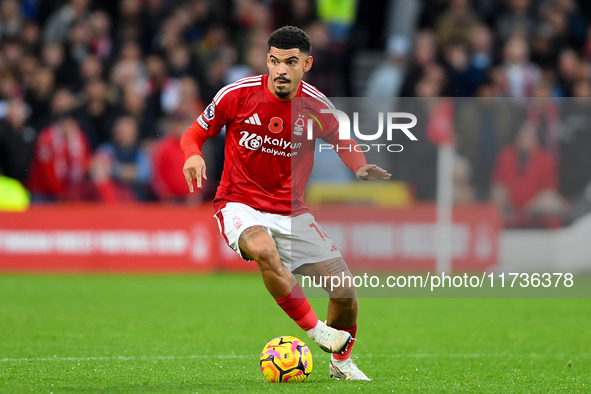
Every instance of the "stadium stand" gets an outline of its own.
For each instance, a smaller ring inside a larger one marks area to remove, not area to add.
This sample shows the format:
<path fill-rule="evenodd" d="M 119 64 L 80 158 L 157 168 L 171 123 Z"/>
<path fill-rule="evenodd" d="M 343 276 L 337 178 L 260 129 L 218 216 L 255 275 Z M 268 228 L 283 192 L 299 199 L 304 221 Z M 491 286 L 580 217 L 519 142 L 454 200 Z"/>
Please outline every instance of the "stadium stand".
<path fill-rule="evenodd" d="M 149 156 L 162 149 L 160 141 L 167 135 L 172 115 L 181 112 L 196 116 L 222 86 L 246 74 L 265 72 L 266 36 L 279 25 L 293 24 L 306 29 L 314 42 L 315 65 L 306 78 L 330 96 L 384 95 L 384 89 L 392 90 L 391 97 L 423 97 L 442 96 L 474 99 L 459 101 L 456 122 L 456 150 L 463 175 L 470 177 L 461 198 L 490 203 L 491 175 L 500 151 L 512 142 L 523 118 L 533 125 L 540 144 L 554 160 L 558 191 L 567 207 L 560 223 L 570 223 L 583 213 L 585 191 L 591 180 L 591 134 L 582 119 L 589 116 L 587 97 L 591 96 L 591 9 L 585 0 L 425 0 L 413 3 L 415 8 L 404 7 L 405 1 L 338 2 L 327 0 L 223 1 L 201 0 L 172 1 L 164 0 L 66 0 L 56 1 L 4 0 L 0 7 L 0 172 L 20 181 L 33 192 L 33 200 L 103 200 L 97 188 L 89 186 L 106 175 L 116 181 L 115 168 L 94 157 L 105 152 L 98 147 L 115 144 L 113 129 L 119 118 L 130 116 L 137 122 L 139 137 L 137 144 Z M 71 117 L 91 151 L 71 176 L 86 189 L 82 192 L 40 192 L 34 163 L 42 162 L 44 133 L 60 117 L 51 104 L 66 90 L 72 97 Z M 426 163 L 421 155 L 435 152 L 427 146 L 391 163 L 395 181 L 407 182 L 418 200 L 432 200 L 434 191 L 424 186 L 426 178 L 406 171 L 402 161 Z M 170 194 L 162 192 L 160 180 L 154 181 L 150 158 L 139 163 L 144 190 L 133 197 L 142 201 L 171 201 Z M 202 200 L 211 199 L 221 172 L 223 136 L 207 143 L 211 175 Z M 503 116 L 495 117 L 478 106 L 477 98 L 504 98 L 495 104 Z M 540 226 L 540 220 L 524 221 L 519 226 Z M 511 226 L 515 218 L 506 217 L 506 224 Z M 177 193 L 176 202 L 187 201 Z M 486 118 L 473 117 L 474 111 Z"/>

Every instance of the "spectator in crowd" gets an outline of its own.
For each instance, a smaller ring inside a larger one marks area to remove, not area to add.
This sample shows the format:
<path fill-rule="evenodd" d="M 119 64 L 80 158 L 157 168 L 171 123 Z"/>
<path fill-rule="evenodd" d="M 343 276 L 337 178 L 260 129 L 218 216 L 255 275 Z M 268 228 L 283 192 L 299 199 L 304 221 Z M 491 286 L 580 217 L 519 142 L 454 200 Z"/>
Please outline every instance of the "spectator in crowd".
<path fill-rule="evenodd" d="M 467 46 L 462 42 L 459 41 L 455 42 L 451 42 L 445 49 L 446 75 L 447 77 L 449 93 L 455 97 L 472 97 L 477 86 L 483 82 L 486 75 L 483 71 L 478 69 L 471 64 Z"/>
<path fill-rule="evenodd" d="M 169 60 L 167 66 L 170 75 L 178 78 L 189 75 L 196 75 L 196 69 L 191 56 L 190 51 L 188 46 L 184 44 L 175 45 L 169 46 L 166 51 L 166 58 Z"/>
<path fill-rule="evenodd" d="M 467 160 L 472 171 L 471 183 L 474 188 L 476 198 L 481 201 L 487 201 L 490 197 L 490 191 L 491 177 L 496 158 L 500 150 L 510 144 L 514 139 L 519 122 L 524 116 L 513 103 L 503 98 L 498 98 L 492 81 L 488 81 L 477 88 L 477 98 L 459 103 L 456 115 L 457 150 Z"/>
<path fill-rule="evenodd" d="M 446 48 L 453 42 L 461 42 L 467 45 L 470 43 L 470 33 L 473 28 L 481 23 L 477 16 L 473 13 L 469 0 L 451 0 L 449 9 L 438 19 L 436 31 L 438 40 L 441 47 Z"/>
<path fill-rule="evenodd" d="M 44 202 L 75 200 L 80 200 L 84 198 L 84 187 L 91 153 L 86 136 L 74 118 L 74 97 L 67 89 L 59 89 L 54 94 L 51 103 L 51 112 L 53 120 L 49 126 L 40 131 L 35 147 L 28 184 L 32 194 L 33 201 Z"/>
<path fill-rule="evenodd" d="M 29 121 L 38 131 L 49 123 L 51 114 L 50 105 L 51 100 L 55 86 L 55 78 L 53 70 L 48 67 L 39 67 L 29 80 L 30 82 L 25 87 L 25 92 L 24 101 L 31 107 L 31 116 Z"/>
<path fill-rule="evenodd" d="M 183 133 L 192 122 L 194 120 L 192 116 L 182 111 L 173 113 L 169 118 L 170 122 L 165 136 L 158 140 L 155 145 L 152 156 L 152 190 L 157 199 L 161 201 L 172 202 L 178 202 L 189 201 L 195 203 L 199 202 L 202 197 L 202 189 L 195 193 L 190 193 L 187 187 L 182 171 L 184 163 L 184 157 L 180 147 L 180 140 Z M 195 112 L 188 112 L 190 114 Z"/>
<path fill-rule="evenodd" d="M 97 151 L 92 158 L 89 172 L 91 181 L 89 187 L 91 193 L 90 200 L 108 203 L 136 202 L 137 198 L 132 190 L 125 184 L 123 184 L 112 178 L 114 163 L 111 156 L 107 152 Z"/>
<path fill-rule="evenodd" d="M 26 54 L 21 57 L 16 75 L 19 80 L 20 81 L 16 82 L 20 84 L 19 88 L 21 97 L 28 88 L 34 85 L 34 78 L 39 66 L 39 61 L 37 57 L 32 54 Z"/>
<path fill-rule="evenodd" d="M 504 57 L 503 70 L 508 83 L 508 91 L 504 92 L 509 96 L 515 98 L 532 97 L 535 89 L 541 78 L 541 73 L 538 66 L 532 63 L 529 58 L 529 50 L 527 41 L 521 35 L 513 35 L 506 43 L 504 49 Z"/>
<path fill-rule="evenodd" d="M 135 121 L 139 128 L 139 134 L 138 138 L 143 139 L 153 139 L 156 135 L 156 117 L 157 113 L 152 106 L 156 104 L 154 102 L 150 102 L 140 95 L 133 86 L 127 86 L 123 91 L 121 108 L 116 109 L 114 117 L 111 119 L 110 128 L 114 127 L 116 120 L 123 116 L 130 116 L 135 119 Z"/>
<path fill-rule="evenodd" d="M 142 59 L 142 52 L 136 41 L 126 41 L 122 46 L 117 60 L 111 69 L 111 81 L 118 90 L 123 90 L 130 86 L 134 88 L 139 93 L 146 94 L 149 89 L 148 75 L 145 64 Z"/>
<path fill-rule="evenodd" d="M 569 97 L 573 97 L 573 85 L 575 84 L 579 67 L 579 57 L 575 51 L 571 49 L 564 49 L 559 55 L 557 67 L 558 77 L 564 96 Z"/>
<path fill-rule="evenodd" d="M 505 12 L 501 14 L 497 20 L 495 28 L 499 39 L 503 42 L 507 41 L 517 33 L 523 37 L 530 37 L 532 34 L 536 26 L 536 20 L 535 15 L 532 11 L 532 0 L 507 0 L 508 6 Z"/>
<path fill-rule="evenodd" d="M 534 32 L 531 42 L 532 55 L 531 56 L 532 61 L 537 64 L 543 69 L 549 70 L 553 70 L 557 61 L 559 52 L 561 48 L 558 48 L 553 41 L 553 31 L 549 26 L 543 25 L 539 25 Z"/>
<path fill-rule="evenodd" d="M 92 150 L 94 150 L 101 144 L 110 141 L 111 137 L 111 133 L 110 128 L 112 121 L 116 114 L 114 107 L 109 103 L 108 98 L 107 84 L 104 80 L 97 78 L 88 81 L 84 87 L 83 96 L 83 103 L 81 107 L 78 111 L 78 117 L 82 126 L 88 137 Z"/>
<path fill-rule="evenodd" d="M 103 64 L 97 56 L 93 55 L 89 55 L 79 66 L 78 72 L 81 85 L 80 87 L 81 89 L 90 81 L 100 79 L 104 79 L 104 68 Z"/>
<path fill-rule="evenodd" d="M 344 60 L 339 44 L 331 39 L 328 26 L 320 21 L 317 21 L 312 23 L 305 28 L 313 43 L 314 62 L 314 66 L 309 72 L 305 74 L 305 80 L 318 88 L 328 96 L 338 97 L 344 95 L 343 77 L 345 72 L 343 68 Z"/>
<path fill-rule="evenodd" d="M 529 123 L 535 130 L 540 146 L 550 154 L 556 163 L 559 162 L 558 152 L 560 120 L 560 108 L 556 99 L 551 96 L 550 86 L 546 82 L 542 82 L 535 88 L 535 98 L 530 101 L 527 105 L 527 119 Z"/>
<path fill-rule="evenodd" d="M 9 101 L 6 116 L 0 123 L 0 172 L 6 176 L 17 180 L 24 184 L 28 176 L 30 166 L 33 154 L 34 145 L 36 138 L 36 131 L 31 127 L 26 124 L 27 117 L 30 110 L 22 100 L 18 98 L 14 98 Z"/>
<path fill-rule="evenodd" d="M 169 104 L 166 108 L 166 112 L 170 114 L 178 112 L 185 114 L 190 114 L 201 113 L 205 109 L 205 105 L 200 95 L 199 84 L 195 79 L 189 76 L 186 76 L 182 78 L 174 85 L 176 89 L 170 91 L 171 100 Z"/>
<path fill-rule="evenodd" d="M 104 158 L 108 158 L 110 162 L 106 163 L 100 162 L 99 165 L 106 167 L 108 166 L 111 170 L 110 179 L 120 188 L 125 188 L 132 192 L 136 200 L 149 200 L 150 196 L 148 186 L 151 175 L 149 157 L 142 147 L 139 137 L 139 129 L 137 121 L 134 117 L 127 115 L 117 119 L 113 127 L 112 142 L 105 143 L 97 148 L 96 155 L 100 155 L 100 161 Z"/>
<path fill-rule="evenodd" d="M 277 22 L 275 26 L 277 28 L 288 25 L 295 26 L 303 29 L 317 20 L 318 18 L 316 14 L 315 3 L 311 0 L 281 0 L 276 2 L 274 9 L 274 18 Z"/>
<path fill-rule="evenodd" d="M 0 37 L 5 38 L 17 38 L 21 31 L 24 21 L 21 11 L 19 2 L 15 0 L 3 0 L 0 6 Z"/>
<path fill-rule="evenodd" d="M 417 124 L 413 129 L 413 133 L 422 144 L 408 144 L 400 154 L 394 155 L 393 176 L 408 183 L 413 188 L 415 200 L 422 201 L 435 200 L 436 191 L 437 147 L 430 137 L 433 132 L 431 118 L 440 102 L 441 86 L 426 77 L 417 82 L 415 93 L 417 99 L 401 101 L 400 111 L 414 114 L 417 118 Z"/>
<path fill-rule="evenodd" d="M 5 67 L 13 71 L 17 71 L 18 65 L 23 54 L 23 49 L 21 44 L 17 39 L 9 38 L 3 38 L 0 42 L 0 52 L 2 56 L 2 61 Z"/>
<path fill-rule="evenodd" d="M 366 97 L 391 97 L 392 106 L 395 107 L 396 97 L 399 97 L 403 86 L 405 74 L 405 66 L 410 45 L 407 38 L 402 35 L 395 35 L 389 40 L 387 52 L 388 60 L 376 68 L 369 77 L 367 84 Z"/>
<path fill-rule="evenodd" d="M 478 25 L 473 27 L 470 34 L 470 66 L 479 72 L 482 80 L 487 73 L 487 72 L 494 62 L 494 55 L 493 51 L 494 43 L 494 38 L 490 29 L 485 25 Z"/>
<path fill-rule="evenodd" d="M 423 30 L 416 35 L 412 55 L 403 87 L 402 86 L 401 96 L 406 97 L 416 97 L 416 85 L 421 78 L 426 74 L 428 69 L 441 68 L 437 63 L 437 49 L 435 36 L 430 30 Z"/>
<path fill-rule="evenodd" d="M 550 155 L 539 146 L 536 130 L 529 123 L 525 123 L 518 132 L 514 143 L 500 151 L 498 156 L 493 175 L 492 200 L 501 208 L 505 218 L 506 225 L 518 227 L 535 225 L 547 227 L 560 225 L 562 216 L 565 210 L 565 203 L 558 192 L 558 188 L 556 164 Z"/>
<path fill-rule="evenodd" d="M 31 55 L 39 53 L 40 39 L 40 28 L 38 23 L 34 20 L 25 20 L 21 30 L 19 39 L 23 47 L 23 53 Z"/>
<path fill-rule="evenodd" d="M 72 79 L 75 73 L 75 66 L 71 63 L 66 63 L 64 50 L 64 46 L 56 42 L 46 42 L 41 48 L 41 61 L 43 65 L 49 67 L 54 73 L 57 85 L 66 86 L 70 85 L 72 83 Z"/>
<path fill-rule="evenodd" d="M 148 49 L 150 45 L 150 37 L 146 34 L 147 32 L 144 28 L 144 21 L 142 13 L 142 5 L 140 0 L 121 0 L 119 3 L 117 18 L 114 28 L 114 38 L 116 48 L 119 48 L 121 43 L 131 41 L 140 42 L 144 50 Z"/>
<path fill-rule="evenodd" d="M 587 28 L 586 40 L 583 45 L 582 50 L 582 55 L 587 61 L 591 60 L 591 26 Z"/>
<path fill-rule="evenodd" d="M 264 46 L 251 44 L 246 51 L 244 62 L 234 65 L 228 72 L 225 79 L 227 85 L 247 76 L 264 74 L 268 72 L 266 64 L 266 54 L 268 50 L 266 44 Z M 315 52 L 314 60 L 316 63 L 316 47 Z"/>
<path fill-rule="evenodd" d="M 570 200 L 578 198 L 583 194 L 585 189 L 591 182 L 591 109 L 591 83 L 587 78 L 576 83 L 574 87 L 575 97 L 568 99 L 564 102 L 561 123 L 559 148 L 560 154 L 560 190 L 563 196 Z"/>
<path fill-rule="evenodd" d="M 107 13 L 103 11 L 95 11 L 90 14 L 90 47 L 91 53 L 102 61 L 110 61 L 112 57 L 114 44 L 111 33 L 111 21 Z"/>
<path fill-rule="evenodd" d="M 46 42 L 55 42 L 64 43 L 73 25 L 88 17 L 88 8 L 90 4 L 90 0 L 69 0 L 67 3 L 53 13 L 46 22 L 43 35 Z"/>

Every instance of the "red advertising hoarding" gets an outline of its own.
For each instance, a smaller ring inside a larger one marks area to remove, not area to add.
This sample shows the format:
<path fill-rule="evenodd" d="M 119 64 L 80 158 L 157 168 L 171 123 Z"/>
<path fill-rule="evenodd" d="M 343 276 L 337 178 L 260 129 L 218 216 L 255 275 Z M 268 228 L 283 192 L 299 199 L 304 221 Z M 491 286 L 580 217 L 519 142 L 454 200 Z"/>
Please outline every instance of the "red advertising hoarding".
<path fill-rule="evenodd" d="M 212 208 L 153 205 L 58 205 L 54 206 L 34 206 L 24 213 L 0 213 L 0 271 L 103 271 L 176 272 L 181 271 L 204 272 L 216 270 L 257 270 L 256 264 L 244 262 L 225 243 L 218 231 Z M 436 244 L 435 205 L 427 204 L 404 209 L 376 208 L 364 206 L 323 206 L 313 209 L 313 214 L 340 249 L 352 271 L 419 271 L 435 269 Z M 497 264 L 500 223 L 498 212 L 490 206 L 466 206 L 454 208 L 454 221 L 451 231 L 453 267 L 457 271 L 474 271 L 489 270 Z"/>

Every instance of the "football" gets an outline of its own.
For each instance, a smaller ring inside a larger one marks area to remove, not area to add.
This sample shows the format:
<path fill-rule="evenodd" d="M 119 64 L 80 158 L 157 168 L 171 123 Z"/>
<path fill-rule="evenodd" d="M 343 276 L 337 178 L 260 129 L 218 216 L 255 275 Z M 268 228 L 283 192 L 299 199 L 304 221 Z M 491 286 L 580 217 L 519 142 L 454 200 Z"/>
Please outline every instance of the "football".
<path fill-rule="evenodd" d="M 260 364 L 261 370 L 266 380 L 272 383 L 283 382 L 302 382 L 306 380 L 312 371 L 313 365 L 313 361 L 312 354 L 307 345 L 301 340 L 292 336 L 280 336 L 269 341 L 265 346 L 260 356 Z"/>

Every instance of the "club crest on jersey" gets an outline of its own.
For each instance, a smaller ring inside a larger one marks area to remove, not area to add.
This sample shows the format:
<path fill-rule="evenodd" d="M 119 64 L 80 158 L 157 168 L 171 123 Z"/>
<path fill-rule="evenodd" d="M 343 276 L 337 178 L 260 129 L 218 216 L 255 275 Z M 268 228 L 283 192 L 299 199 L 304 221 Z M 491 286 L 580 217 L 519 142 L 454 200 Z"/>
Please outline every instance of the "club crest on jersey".
<path fill-rule="evenodd" d="M 273 117 L 270 121 L 270 122 L 268 126 L 269 131 L 276 134 L 281 132 L 283 129 L 283 119 L 279 117 Z"/>
<path fill-rule="evenodd" d="M 304 115 L 298 115 L 298 119 L 295 121 L 293 134 L 297 136 L 302 136 L 304 129 L 304 124 L 305 126 L 304 119 Z"/>
<path fill-rule="evenodd" d="M 233 219 L 233 225 L 237 230 L 241 228 L 243 224 L 241 220 L 241 219 L 236 216 Z"/>
<path fill-rule="evenodd" d="M 206 108 L 203 113 L 204 118 L 209 121 L 210 121 L 214 118 L 215 114 L 215 105 L 212 101 Z"/>

